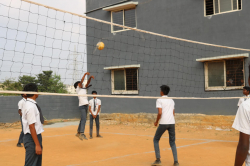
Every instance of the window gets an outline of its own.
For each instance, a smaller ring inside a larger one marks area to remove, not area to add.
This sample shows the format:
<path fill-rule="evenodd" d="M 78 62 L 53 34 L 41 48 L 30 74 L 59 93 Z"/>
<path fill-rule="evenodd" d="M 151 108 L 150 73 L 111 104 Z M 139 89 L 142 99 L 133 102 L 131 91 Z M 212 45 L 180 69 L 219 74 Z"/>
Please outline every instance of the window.
<path fill-rule="evenodd" d="M 111 19 L 112 23 L 114 23 L 130 27 L 135 28 L 136 28 L 136 15 L 135 8 L 131 8 L 133 9 L 126 9 L 118 11 L 112 11 L 111 14 Z M 111 31 L 113 32 L 117 32 L 127 30 L 121 27 L 116 26 L 112 26 Z"/>
<path fill-rule="evenodd" d="M 241 10 L 242 8 L 242 0 L 205 0 L 205 15 L 207 16 L 217 14 L 233 11 Z"/>
<path fill-rule="evenodd" d="M 138 80 L 138 74 L 140 66 L 140 64 L 134 64 L 130 65 L 124 65 L 116 66 L 104 67 L 104 70 L 111 70 L 111 80 L 112 94 L 137 94 L 139 93 Z"/>
<path fill-rule="evenodd" d="M 205 62 L 205 89 L 208 90 L 223 90 L 238 89 L 242 89 L 245 84 L 244 77 L 244 59 L 230 59 L 226 60 L 214 61 L 209 62 Z"/>
<path fill-rule="evenodd" d="M 125 69 L 121 69 L 113 70 L 111 71 L 112 83 L 112 94 L 138 94 L 138 69 L 130 68 L 132 69 L 129 68 Z"/>

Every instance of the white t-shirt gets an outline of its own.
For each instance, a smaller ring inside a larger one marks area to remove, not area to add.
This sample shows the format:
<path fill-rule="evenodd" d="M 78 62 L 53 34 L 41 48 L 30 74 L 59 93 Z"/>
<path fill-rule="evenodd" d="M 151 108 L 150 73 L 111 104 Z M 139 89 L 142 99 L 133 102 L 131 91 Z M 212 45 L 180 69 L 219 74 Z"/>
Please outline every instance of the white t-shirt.
<path fill-rule="evenodd" d="M 237 106 L 239 107 L 241 104 L 243 102 L 249 99 L 250 98 L 240 98 Z M 247 96 L 242 96 L 245 97 L 249 97 L 249 95 Z"/>
<path fill-rule="evenodd" d="M 42 133 L 44 130 L 43 131 L 43 126 L 40 120 L 40 113 L 36 105 L 36 101 L 32 100 L 33 99 L 28 98 L 25 103 L 22 111 L 23 113 L 22 117 L 23 129 L 24 134 L 30 133 L 29 125 L 34 124 L 35 124 L 35 128 L 37 135 Z"/>
<path fill-rule="evenodd" d="M 162 108 L 162 113 L 161 118 L 159 124 L 175 124 L 175 121 L 173 113 L 175 104 L 173 100 L 171 99 L 163 99 L 159 98 L 158 100 L 157 98 L 156 104 L 156 108 Z M 161 97 L 169 97 L 165 95 L 163 96 Z"/>
<path fill-rule="evenodd" d="M 79 106 L 88 105 L 88 97 L 84 96 L 78 96 L 79 102 Z M 87 90 L 82 88 L 78 88 L 80 87 L 78 85 L 76 91 L 79 95 L 83 95 L 87 94 Z"/>
<path fill-rule="evenodd" d="M 232 126 L 235 129 L 239 131 L 248 135 L 250 135 L 250 100 L 247 100 L 243 102 L 238 109 L 234 122 Z M 248 154 L 246 159 L 247 160 L 245 161 L 249 163 L 249 166 L 250 166 L 250 150 L 249 148 Z M 247 163 L 246 165 L 248 166 Z"/>
<path fill-rule="evenodd" d="M 23 108 L 24 103 L 25 105 L 26 99 L 25 98 L 21 99 L 18 103 L 18 110 L 21 110 L 21 113 Z"/>
<path fill-rule="evenodd" d="M 91 106 L 91 110 L 93 114 L 93 115 L 97 115 L 98 109 L 101 104 L 101 100 L 96 98 L 97 99 L 91 99 L 89 102 L 89 106 Z M 94 102 L 96 106 L 95 111 L 94 110 Z M 99 115 L 101 111 L 101 108 L 98 114 Z M 90 111 L 89 114 L 91 114 Z"/>

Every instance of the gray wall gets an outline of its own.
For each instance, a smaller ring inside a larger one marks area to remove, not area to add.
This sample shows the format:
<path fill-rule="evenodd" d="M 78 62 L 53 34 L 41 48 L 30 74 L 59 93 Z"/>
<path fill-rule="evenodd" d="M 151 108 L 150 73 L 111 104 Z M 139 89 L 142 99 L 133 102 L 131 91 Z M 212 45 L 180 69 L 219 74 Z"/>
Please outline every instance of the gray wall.
<path fill-rule="evenodd" d="M 168 84 L 171 88 L 170 96 L 193 97 L 219 97 L 242 96 L 242 90 L 224 91 L 217 91 L 205 92 L 204 87 L 204 70 L 203 63 L 196 62 L 194 59 L 212 56 L 243 53 L 239 51 L 204 46 L 182 42 L 131 31 L 121 32 L 114 35 L 110 33 L 110 26 L 100 23 L 87 20 L 88 70 L 96 77 L 92 82 L 92 86 L 89 91 L 97 90 L 99 94 L 111 94 L 110 71 L 104 70 L 103 67 L 118 65 L 141 64 L 139 71 L 139 95 L 155 96 L 159 96 L 159 86 L 163 84 Z M 156 0 L 152 1 L 144 0 L 138 0 L 139 4 L 136 9 L 137 17 L 137 28 L 168 35 L 193 40 L 210 43 L 235 47 L 249 48 L 250 42 L 250 9 L 250 1 L 243 0 L 243 10 L 235 12 L 213 16 L 211 19 L 204 17 L 204 0 Z M 176 100 L 176 113 L 195 113 L 216 114 L 231 115 L 235 114 L 237 107 L 237 100 Z M 49 119 L 58 118 L 72 118 L 79 117 L 78 105 L 78 101 L 77 97 L 44 96 L 39 96 L 38 102 L 42 109 L 45 117 Z M 155 105 L 155 100 L 147 99 L 131 99 L 101 98 L 102 102 L 102 112 L 107 113 L 133 113 L 144 112 L 151 113 L 156 112 Z M 21 97 L 0 97 L 0 122 L 11 122 L 19 120 L 17 109 L 17 104 Z M 122 0 L 87 0 L 87 11 L 118 2 Z M 110 21 L 110 12 L 99 10 L 88 14 L 88 16 L 108 21 Z M 101 40 L 105 42 L 105 49 L 102 51 L 94 51 L 96 43 Z M 249 62 L 249 57 L 245 62 L 246 66 Z M 248 74 L 248 70 L 246 70 L 245 77 L 247 78 Z"/>
<path fill-rule="evenodd" d="M 246 0 L 242 0 L 242 9 L 244 10 L 218 15 L 214 15 L 210 20 L 208 17 L 204 17 L 204 0 L 159 0 L 155 1 L 139 0 L 133 0 L 139 2 L 139 3 L 136 9 L 137 17 L 137 28 L 167 35 L 177 37 L 198 41 L 235 47 L 249 48 L 249 40 L 250 32 L 249 28 L 250 24 L 249 10 L 250 6 L 250 1 Z M 122 0 L 107 0 L 103 1 L 95 0 L 87 0 L 87 11 L 107 5 L 115 3 Z M 108 21 L 111 21 L 110 14 L 109 12 L 101 10 L 100 10 L 87 14 L 88 16 Z"/>
<path fill-rule="evenodd" d="M 205 87 L 204 64 L 196 61 L 199 58 L 246 53 L 241 51 L 227 49 L 207 46 L 183 42 L 132 31 L 119 32 L 114 35 L 111 33 L 110 26 L 102 23 L 87 20 L 88 66 L 88 71 L 96 77 L 90 90 L 97 90 L 99 94 L 111 94 L 111 84 L 110 71 L 103 70 L 104 67 L 121 65 L 140 64 L 139 73 L 139 95 L 144 96 L 158 96 L 160 84 L 168 84 L 172 88 L 169 96 L 184 97 L 225 97 L 242 96 L 242 90 L 218 91 L 205 92 Z M 204 0 L 162 0 L 152 1 L 138 0 L 139 3 L 136 9 L 137 19 L 137 28 L 163 34 L 203 42 L 242 48 L 249 48 L 250 40 L 249 36 L 250 18 L 250 11 L 246 9 L 250 6 L 250 1 L 243 0 L 243 10 L 235 12 L 212 16 L 212 18 L 204 17 Z M 176 104 L 177 112 L 182 113 L 230 114 L 235 114 L 237 107 L 237 100 L 176 100 Z M 122 109 L 126 112 L 148 112 L 145 110 L 153 110 L 155 106 L 155 101 L 135 99 L 103 99 L 110 104 L 110 112 L 117 112 L 117 108 Z M 109 1 L 87 0 L 87 11 L 120 1 L 111 0 Z M 87 14 L 88 16 L 111 22 L 110 12 L 98 10 Z M 105 43 L 105 49 L 101 51 L 94 51 L 96 43 L 101 40 Z M 249 57 L 245 61 L 245 78 L 247 81 Z"/>
<path fill-rule="evenodd" d="M 55 97 L 47 96 L 39 96 L 37 101 L 42 110 L 44 115 L 48 120 L 62 118 L 60 119 L 80 118 L 80 113 L 78 107 L 78 101 L 77 97 L 67 97 L 53 96 Z M 185 100 L 175 100 L 177 113 L 185 113 L 189 112 L 194 113 L 202 113 L 212 115 L 231 115 L 236 113 L 237 108 L 236 104 L 238 100 L 188 100 L 188 102 Z M 120 99 L 112 98 L 114 99 L 106 98 L 100 98 L 102 102 L 102 113 L 138 113 L 142 112 L 149 113 L 156 113 L 157 111 L 155 107 L 155 100 L 149 99 Z M 0 112 L 0 123 L 13 122 L 20 120 L 17 110 L 18 110 L 17 103 L 22 98 L 10 96 L 12 97 L 0 97 L 0 103 L 1 107 Z M 233 109 L 227 109 L 231 107 Z"/>
<path fill-rule="evenodd" d="M 78 118 L 80 117 L 80 113 L 78 107 L 78 98 L 76 97 L 53 96 L 52 96 L 39 96 L 38 100 L 37 101 L 43 112 L 43 115 L 48 119 L 56 119 L 60 118 L 64 119 L 73 118 Z M 0 113 L 0 122 L 14 122 L 19 120 L 18 107 L 17 105 L 21 97 L 17 96 L 1 96 L 0 99 L 0 106 L 1 104 Z"/>

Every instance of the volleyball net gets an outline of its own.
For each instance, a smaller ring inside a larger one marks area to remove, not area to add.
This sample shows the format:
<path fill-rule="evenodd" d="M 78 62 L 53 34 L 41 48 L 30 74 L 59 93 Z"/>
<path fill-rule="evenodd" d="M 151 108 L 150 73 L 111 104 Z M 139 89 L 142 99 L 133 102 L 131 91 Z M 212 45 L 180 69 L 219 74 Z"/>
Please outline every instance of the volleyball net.
<path fill-rule="evenodd" d="M 241 97 L 241 91 L 237 94 L 235 90 L 242 90 L 244 86 L 248 84 L 247 80 L 249 72 L 247 59 L 250 49 L 237 48 L 194 41 L 165 35 L 144 30 L 140 25 L 133 21 L 135 12 L 133 9 L 124 11 L 112 12 L 112 22 L 101 20 L 83 15 L 76 14 L 29 1 L 11 0 L 2 0 L 0 4 L 1 8 L 0 13 L 0 93 L 4 95 L 22 94 L 23 87 L 28 83 L 37 83 L 40 95 L 78 96 L 73 86 L 76 81 L 80 81 L 84 73 L 88 72 L 96 78 L 91 80 L 88 96 L 93 96 L 89 93 L 93 90 L 98 91 L 98 97 L 131 98 L 158 98 L 160 85 L 167 85 L 171 88 L 170 97 L 176 99 L 232 99 Z M 98 42 L 104 43 L 104 49 L 98 49 Z M 89 76 L 84 81 L 85 85 Z"/>

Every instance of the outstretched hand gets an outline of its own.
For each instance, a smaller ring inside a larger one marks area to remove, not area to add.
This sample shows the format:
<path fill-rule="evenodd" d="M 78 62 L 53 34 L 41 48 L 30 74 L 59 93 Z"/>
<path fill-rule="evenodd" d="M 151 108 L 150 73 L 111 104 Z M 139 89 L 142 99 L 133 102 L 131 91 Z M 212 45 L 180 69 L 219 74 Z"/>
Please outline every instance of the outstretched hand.
<path fill-rule="evenodd" d="M 89 77 L 93 79 L 94 79 L 94 76 Z"/>
<path fill-rule="evenodd" d="M 88 72 L 86 72 L 85 75 L 90 75 L 90 73 Z"/>

